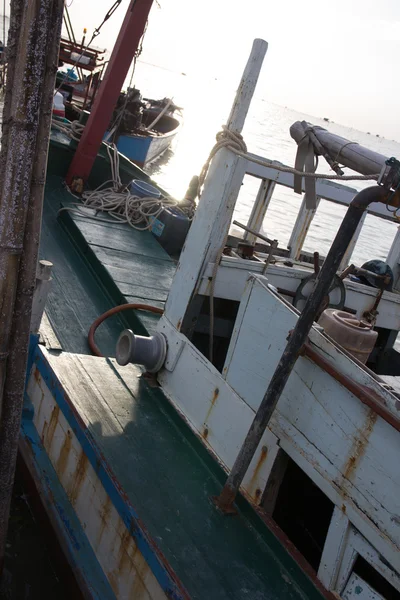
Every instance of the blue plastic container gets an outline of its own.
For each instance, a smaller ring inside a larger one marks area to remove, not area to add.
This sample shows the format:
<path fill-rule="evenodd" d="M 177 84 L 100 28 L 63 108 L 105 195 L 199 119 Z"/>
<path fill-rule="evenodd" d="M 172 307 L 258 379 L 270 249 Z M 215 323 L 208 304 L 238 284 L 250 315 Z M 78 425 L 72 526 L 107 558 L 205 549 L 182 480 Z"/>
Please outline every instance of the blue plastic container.
<path fill-rule="evenodd" d="M 190 225 L 190 221 L 187 216 L 183 215 L 181 211 L 172 207 L 166 207 L 157 218 L 153 218 L 150 229 L 153 235 L 157 237 L 159 242 L 170 255 L 176 255 L 180 253 L 184 244 Z"/>
<path fill-rule="evenodd" d="M 144 181 L 140 180 L 133 180 L 130 185 L 130 189 L 131 193 L 139 197 L 144 197 L 161 198 L 161 194 L 159 190 L 150 184 Z"/>

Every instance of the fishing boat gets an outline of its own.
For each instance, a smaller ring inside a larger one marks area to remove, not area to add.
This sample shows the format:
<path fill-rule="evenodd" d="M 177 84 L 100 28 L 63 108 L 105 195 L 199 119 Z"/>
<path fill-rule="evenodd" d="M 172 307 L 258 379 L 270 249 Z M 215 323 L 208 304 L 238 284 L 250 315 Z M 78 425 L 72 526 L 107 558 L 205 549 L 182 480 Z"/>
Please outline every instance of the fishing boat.
<path fill-rule="evenodd" d="M 110 207 L 104 198 L 106 180 L 116 184 L 106 194 L 125 194 L 133 179 L 157 187 L 133 162 L 100 143 L 110 118 L 98 100 L 79 143 L 57 130 L 51 133 L 40 250 L 19 450 L 84 596 L 90 598 L 323 599 L 395 600 L 400 594 L 399 472 L 395 452 L 399 437 L 399 365 L 393 344 L 400 329 L 398 292 L 399 234 L 395 238 L 388 261 L 393 271 L 392 290 L 369 286 L 348 277 L 372 276 L 367 268 L 349 271 L 339 282 L 334 278 L 358 232 L 366 211 L 395 221 L 387 207 L 398 207 L 399 163 L 384 160 L 379 184 L 358 193 L 348 187 L 316 178 L 316 196 L 350 207 L 325 262 L 302 253 L 303 235 L 316 211 L 308 185 L 288 250 L 259 232 L 275 185 L 297 188 L 299 171 L 248 153 L 240 137 L 267 47 L 266 42 L 256 39 L 218 149 L 203 171 L 199 203 L 177 265 L 149 229 L 163 214 L 142 213 L 146 230 L 129 226 L 120 205 Z M 371 361 L 360 344 L 361 360 L 316 320 L 327 303 L 335 305 L 334 290 L 340 290 L 337 310 L 351 315 L 353 323 L 341 325 L 375 334 Z M 261 180 L 244 241 L 229 236 L 236 199 L 246 173 Z M 148 14 L 133 1 L 120 35 L 139 39 Z M 87 149 L 98 139 L 101 150 L 90 157 Z M 157 230 L 168 236 L 169 221 L 163 220 Z M 121 68 L 120 42 L 112 59 Z M 83 199 L 97 198 L 99 204 L 76 200 L 83 191 Z M 291 304 L 300 285 L 300 304 Z M 159 205 L 167 195 L 159 187 Z M 106 99 L 111 89 L 99 90 Z"/>
<path fill-rule="evenodd" d="M 114 142 L 118 150 L 133 162 L 142 168 L 149 165 L 162 156 L 171 145 L 180 130 L 182 123 L 180 107 L 176 106 L 172 99 L 165 98 L 161 100 L 143 99 L 139 90 L 133 88 L 121 94 L 114 112 L 112 122 L 110 127 L 111 131 L 106 133 L 107 139 Z"/>

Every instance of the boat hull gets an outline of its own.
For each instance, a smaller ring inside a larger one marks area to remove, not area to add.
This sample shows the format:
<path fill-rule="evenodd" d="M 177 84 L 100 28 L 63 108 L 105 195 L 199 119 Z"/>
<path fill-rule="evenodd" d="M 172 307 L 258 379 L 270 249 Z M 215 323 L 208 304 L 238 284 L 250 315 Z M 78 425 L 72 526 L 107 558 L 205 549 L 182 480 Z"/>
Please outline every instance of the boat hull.
<path fill-rule="evenodd" d="M 142 168 L 149 165 L 163 155 L 165 151 L 169 148 L 179 131 L 181 126 L 179 120 L 174 117 L 164 115 L 156 125 L 155 128 L 156 134 L 142 135 L 144 134 L 128 134 L 120 135 L 116 144 L 119 151 L 133 162 Z M 145 125 L 150 124 L 153 119 L 157 116 L 157 111 L 147 111 L 144 120 Z"/>

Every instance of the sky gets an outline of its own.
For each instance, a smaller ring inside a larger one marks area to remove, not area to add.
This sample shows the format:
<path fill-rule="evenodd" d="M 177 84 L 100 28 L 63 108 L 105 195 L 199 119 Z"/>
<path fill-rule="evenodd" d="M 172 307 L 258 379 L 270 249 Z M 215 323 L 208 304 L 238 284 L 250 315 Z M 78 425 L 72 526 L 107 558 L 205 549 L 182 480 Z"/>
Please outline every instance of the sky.
<path fill-rule="evenodd" d="M 141 60 L 175 71 L 197 76 L 200 81 L 207 77 L 224 79 L 228 82 L 238 82 L 254 38 L 264 38 L 269 46 L 257 92 L 267 100 L 314 116 L 327 117 L 339 123 L 365 131 L 370 131 L 400 141 L 400 116 L 399 109 L 400 87 L 399 67 L 400 63 L 400 0 L 246 0 L 240 3 L 233 0 L 159 0 L 151 10 Z M 84 26 L 90 35 L 112 4 L 114 0 L 71 0 L 67 0 L 71 18 L 78 39 Z M 96 41 L 96 45 L 111 50 L 130 0 L 122 0 L 121 6 L 105 25 Z"/>

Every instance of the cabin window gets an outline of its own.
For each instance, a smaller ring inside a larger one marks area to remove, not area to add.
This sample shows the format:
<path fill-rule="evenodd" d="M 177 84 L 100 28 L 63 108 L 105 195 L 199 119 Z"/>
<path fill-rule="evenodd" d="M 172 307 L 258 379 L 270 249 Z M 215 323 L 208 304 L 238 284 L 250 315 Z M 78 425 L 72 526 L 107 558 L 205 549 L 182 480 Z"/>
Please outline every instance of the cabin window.
<path fill-rule="evenodd" d="M 334 505 L 325 495 L 288 455 L 281 450 L 277 458 L 277 466 L 271 474 L 275 479 L 268 483 L 262 502 L 265 509 L 271 513 L 274 520 L 285 533 L 290 540 L 313 568 L 317 572 L 321 559 L 325 541 L 334 509 Z M 275 489 L 275 499 L 272 507 L 271 500 L 268 494 L 268 485 Z M 279 479 L 279 486 L 276 485 Z"/>
<path fill-rule="evenodd" d="M 357 575 L 382 597 L 387 600 L 400 600 L 400 592 L 398 591 L 360 555 L 358 555 L 352 571 Z"/>

